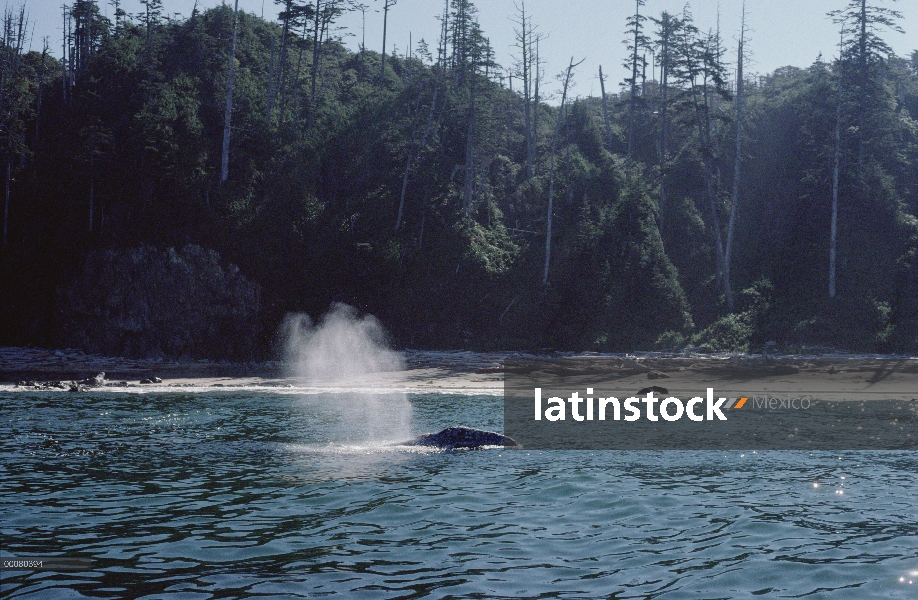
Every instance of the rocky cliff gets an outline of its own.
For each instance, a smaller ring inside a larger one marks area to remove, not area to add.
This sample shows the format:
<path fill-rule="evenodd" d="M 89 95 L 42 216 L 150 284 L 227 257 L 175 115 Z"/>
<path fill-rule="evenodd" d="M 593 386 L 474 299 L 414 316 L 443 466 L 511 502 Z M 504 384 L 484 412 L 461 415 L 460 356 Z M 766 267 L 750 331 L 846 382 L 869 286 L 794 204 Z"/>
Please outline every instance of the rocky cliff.
<path fill-rule="evenodd" d="M 173 248 L 162 250 L 147 246 L 125 251 L 96 251 L 89 253 L 81 270 L 74 279 L 59 288 L 56 309 L 60 344 L 103 354 L 133 357 L 165 356 L 246 359 L 251 357 L 259 331 L 260 287 L 246 280 L 235 265 L 222 265 L 218 253 L 188 244 L 178 252 Z"/>

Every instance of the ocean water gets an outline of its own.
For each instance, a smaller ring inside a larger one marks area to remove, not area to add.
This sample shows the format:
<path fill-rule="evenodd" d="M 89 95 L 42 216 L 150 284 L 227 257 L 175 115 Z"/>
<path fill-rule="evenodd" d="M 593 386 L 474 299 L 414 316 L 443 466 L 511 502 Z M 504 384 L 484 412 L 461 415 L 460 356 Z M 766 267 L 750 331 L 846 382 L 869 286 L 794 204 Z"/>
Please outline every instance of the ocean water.
<path fill-rule="evenodd" d="M 918 589 L 918 456 L 910 452 L 585 452 L 488 450 L 447 452 L 401 448 L 359 439 L 365 420 L 386 419 L 387 399 L 364 402 L 360 394 L 206 390 L 194 392 L 127 393 L 0 392 L 0 553 L 4 556 L 60 556 L 92 558 L 95 566 L 90 571 L 1 571 L 0 594 L 3 598 L 304 598 L 332 596 L 379 598 L 450 597 L 765 598 L 917 598 Z M 497 430 L 503 425 L 501 396 L 415 394 L 393 404 L 414 434 L 459 424 Z"/>

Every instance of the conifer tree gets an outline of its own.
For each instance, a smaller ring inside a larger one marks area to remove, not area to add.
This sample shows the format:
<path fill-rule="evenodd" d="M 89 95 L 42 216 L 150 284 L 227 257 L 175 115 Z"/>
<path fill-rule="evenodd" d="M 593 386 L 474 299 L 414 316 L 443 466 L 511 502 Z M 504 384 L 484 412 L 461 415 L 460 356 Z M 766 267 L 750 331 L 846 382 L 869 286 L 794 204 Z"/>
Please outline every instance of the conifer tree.
<path fill-rule="evenodd" d="M 624 41 L 630 54 L 629 60 L 624 66 L 630 70 L 632 76 L 625 80 L 629 88 L 629 109 L 628 117 L 629 125 L 627 155 L 630 160 L 633 156 L 634 144 L 634 131 L 636 127 L 636 111 L 638 99 L 638 71 L 643 67 L 643 51 L 649 44 L 649 40 L 643 31 L 647 16 L 640 14 L 640 8 L 645 5 L 645 0 L 635 0 L 635 13 L 627 19 L 629 37 Z"/>
<path fill-rule="evenodd" d="M 876 132 L 876 124 L 871 121 L 873 107 L 879 107 L 884 92 L 879 69 L 886 58 L 892 54 L 892 49 L 880 35 L 883 30 L 904 33 L 898 22 L 902 17 L 900 12 L 880 5 L 881 0 L 849 0 L 845 7 L 828 13 L 835 22 L 842 25 L 842 34 L 846 40 L 843 47 L 841 66 L 849 83 L 849 92 L 855 99 L 855 117 L 857 124 L 857 135 L 859 175 L 863 176 L 865 144 L 869 143 Z"/>
<path fill-rule="evenodd" d="M 666 179 L 668 173 L 669 161 L 670 93 L 670 77 L 677 69 L 677 56 L 678 50 L 676 46 L 679 38 L 682 22 L 670 13 L 663 11 L 659 18 L 652 18 L 657 27 L 655 41 L 653 45 L 660 72 L 658 108 L 659 138 L 658 144 L 659 162 L 659 189 L 658 222 L 660 229 L 664 224 L 665 212 L 667 208 Z"/>

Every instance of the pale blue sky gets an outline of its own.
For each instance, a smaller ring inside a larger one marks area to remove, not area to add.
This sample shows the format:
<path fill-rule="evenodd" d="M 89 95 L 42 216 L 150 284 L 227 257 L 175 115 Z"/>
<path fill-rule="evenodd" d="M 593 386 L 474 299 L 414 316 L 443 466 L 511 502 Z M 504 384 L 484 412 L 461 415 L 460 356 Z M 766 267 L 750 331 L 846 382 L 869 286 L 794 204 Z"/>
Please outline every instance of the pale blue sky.
<path fill-rule="evenodd" d="M 617 84 L 628 74 L 621 65 L 625 57 L 625 20 L 634 7 L 634 0 L 529 0 L 527 8 L 539 30 L 549 37 L 540 45 L 550 89 L 557 88 L 553 76 L 564 69 L 571 56 L 587 60 L 579 67 L 573 94 L 581 96 L 599 93 L 597 69 L 600 64 L 614 86 L 607 83 L 607 92 L 617 90 Z M 827 11 L 841 7 L 847 0 L 746 0 L 747 20 L 752 30 L 748 46 L 753 60 L 750 71 L 764 73 L 784 65 L 809 66 L 821 51 L 827 58 L 835 54 L 838 40 L 838 27 L 825 15 Z M 408 46 L 409 32 L 415 41 L 424 37 L 434 48 L 440 25 L 435 18 L 443 9 L 442 0 L 400 0 L 390 11 L 387 44 L 389 53 L 395 45 L 401 53 Z M 477 4 L 482 28 L 496 50 L 498 62 L 506 68 L 514 63 L 513 0 L 479 0 Z M 735 40 L 739 30 L 741 2 L 734 0 L 692 0 L 690 4 L 697 26 L 703 30 L 716 27 L 719 8 L 722 35 L 730 47 L 735 60 Z M 59 55 L 61 44 L 61 0 L 30 0 L 26 5 L 35 28 L 33 48 L 40 49 L 42 36 L 49 36 L 52 50 Z M 918 0 L 887 1 L 883 3 L 902 12 L 905 34 L 890 32 L 885 37 L 896 52 L 906 56 L 918 47 Z M 381 8 L 382 0 L 362 0 L 371 7 L 366 16 L 366 47 L 377 51 L 381 50 L 382 16 L 373 10 Z M 248 12 L 275 18 L 279 9 L 271 0 L 240 0 L 240 7 Z M 686 0 L 647 0 L 644 13 L 655 16 L 664 10 L 680 13 Z M 360 12 L 342 17 L 341 22 L 353 36 L 346 39 L 348 44 L 356 49 L 361 33 Z M 194 0 L 162 0 L 167 13 L 189 14 Z M 132 14 L 143 9 L 138 0 L 122 0 L 123 7 Z M 199 0 L 199 6 L 204 8 L 220 4 L 220 0 Z M 113 9 L 104 3 L 101 8 L 111 16 Z"/>

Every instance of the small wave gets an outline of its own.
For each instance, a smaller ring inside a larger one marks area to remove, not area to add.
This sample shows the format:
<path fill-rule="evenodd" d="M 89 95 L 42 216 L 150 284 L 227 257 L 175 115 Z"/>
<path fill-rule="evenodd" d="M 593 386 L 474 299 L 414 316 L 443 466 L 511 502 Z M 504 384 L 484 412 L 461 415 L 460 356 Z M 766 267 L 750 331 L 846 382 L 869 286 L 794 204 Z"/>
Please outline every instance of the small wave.
<path fill-rule="evenodd" d="M 285 447 L 290 451 L 296 453 L 311 453 L 341 455 L 362 455 L 399 453 L 432 454 L 443 452 L 440 448 L 425 446 L 412 446 L 385 442 L 383 443 L 343 444 L 339 443 L 321 444 L 289 444 Z"/>

